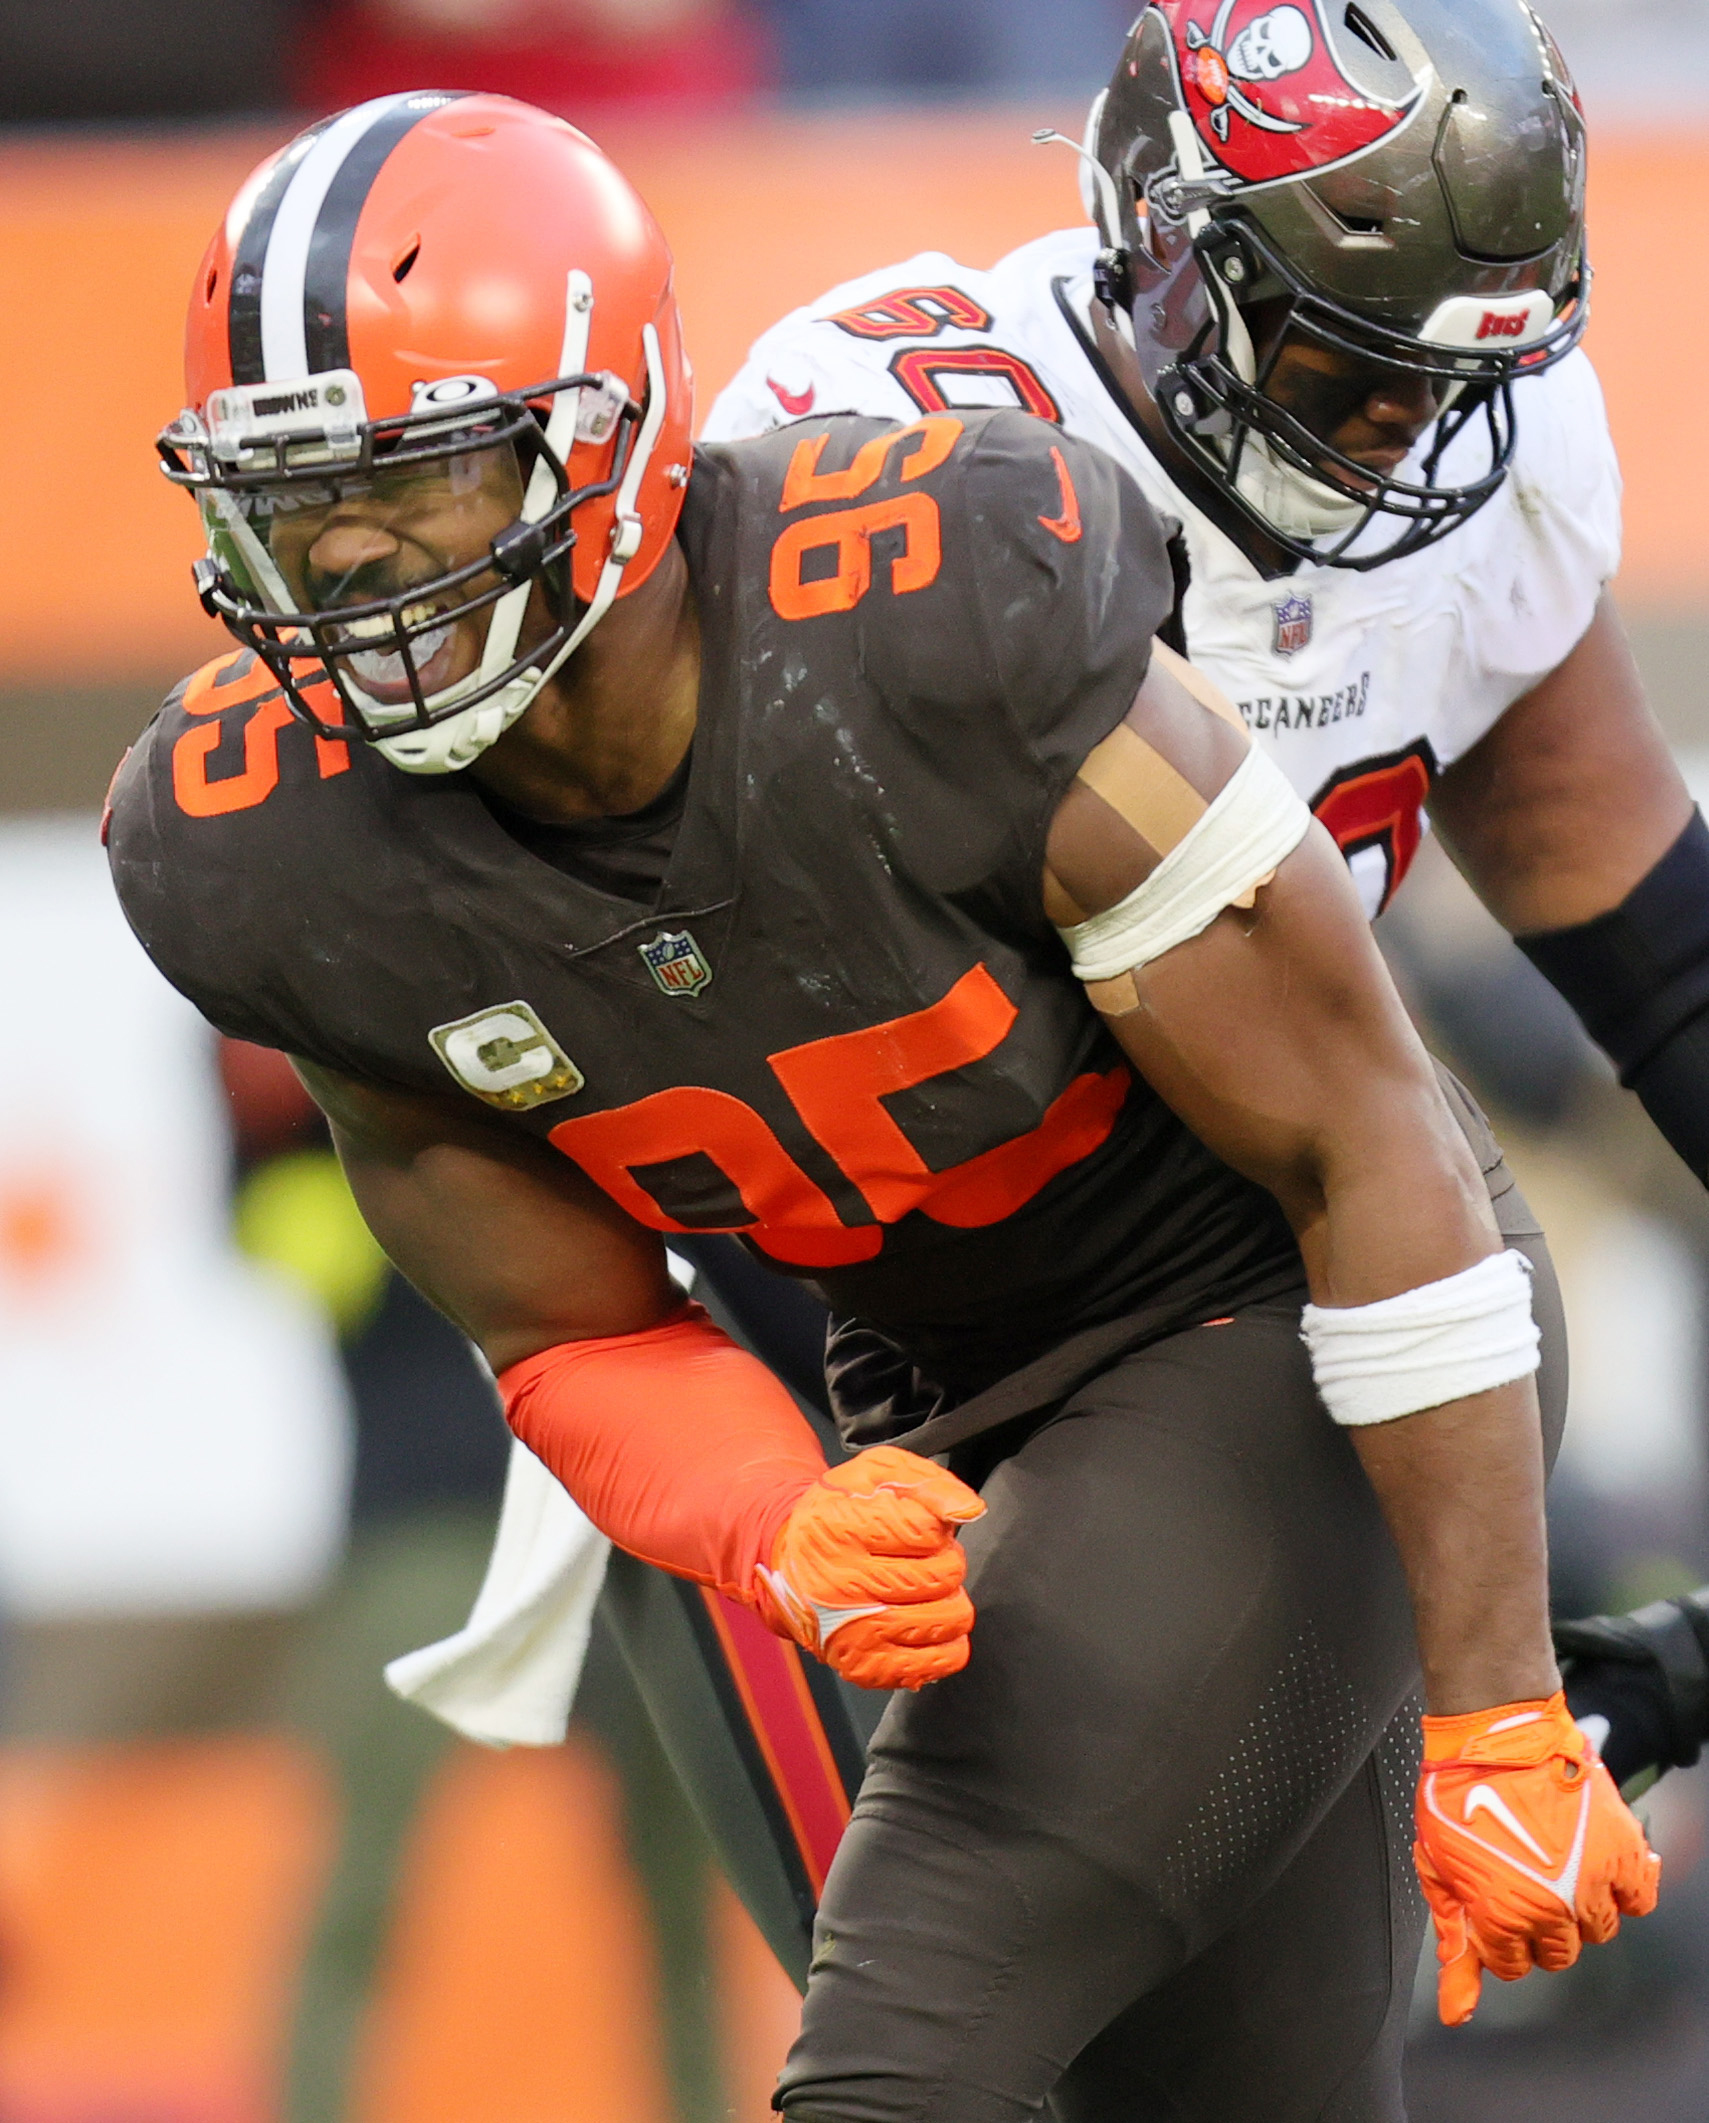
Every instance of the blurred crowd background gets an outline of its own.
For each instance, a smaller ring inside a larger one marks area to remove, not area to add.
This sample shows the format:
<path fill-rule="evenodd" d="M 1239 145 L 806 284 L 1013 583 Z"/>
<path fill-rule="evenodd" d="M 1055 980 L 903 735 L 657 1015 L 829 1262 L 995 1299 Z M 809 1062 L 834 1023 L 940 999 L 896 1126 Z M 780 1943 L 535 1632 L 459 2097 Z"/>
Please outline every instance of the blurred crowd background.
<path fill-rule="evenodd" d="M 382 1690 L 381 1662 L 458 1626 L 481 1571 L 506 1451 L 489 1383 L 457 1336 L 390 1272 L 356 1219 L 316 1118 L 275 1056 L 217 1041 L 147 968 L 112 906 L 93 828 L 110 771 L 167 686 L 220 644 L 190 596 L 194 512 L 157 477 L 150 438 L 177 407 L 182 300 L 206 235 L 242 173 L 308 115 L 402 86 L 497 88 L 561 109 L 617 154 L 670 233 L 704 405 L 765 322 L 839 278 L 931 245 L 977 263 L 1080 215 L 1070 163 L 1027 145 L 1034 124 L 1068 123 L 1109 71 L 1132 0 L 0 0 L 0 1124 L 0 2118 L 36 2123 L 761 2123 L 794 2000 L 720 1880 L 610 1657 L 598 1644 L 567 1746 L 499 1756 L 453 1746 Z M 1572 1424 L 1552 1499 L 1557 1601 L 1566 1613 L 1625 1606 L 1709 1579 L 1709 1207 L 1543 985 L 1427 845 L 1383 938 L 1426 1033 L 1486 1099 L 1561 1262 L 1573 1335 Z M 1699 0 L 1539 0 L 1577 70 L 1593 123 L 1593 333 L 1628 480 L 1628 557 L 1619 587 L 1657 709 L 1693 782 L 1709 795 L 1709 437 L 1695 383 L 1709 339 L 1709 13 Z M 1662 1914 L 1574 1972 L 1491 1996 L 1472 2032 L 1444 2037 L 1421 2004 L 1410 2073 L 1414 2123 L 1702 2122 L 1709 2109 L 1709 1787 L 1697 1772 L 1669 1778 L 1646 1803 L 1668 1870 Z"/>

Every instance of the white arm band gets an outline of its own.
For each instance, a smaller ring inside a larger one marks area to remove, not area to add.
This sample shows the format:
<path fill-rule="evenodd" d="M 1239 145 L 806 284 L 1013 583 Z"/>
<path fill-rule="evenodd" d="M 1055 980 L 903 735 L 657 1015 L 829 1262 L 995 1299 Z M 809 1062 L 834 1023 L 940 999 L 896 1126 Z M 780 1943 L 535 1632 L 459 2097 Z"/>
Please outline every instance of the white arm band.
<path fill-rule="evenodd" d="M 1455 1275 L 1358 1308 L 1303 1307 L 1302 1329 L 1319 1395 L 1336 1423 L 1353 1426 L 1385 1422 L 1529 1376 L 1538 1368 L 1540 1336 L 1532 1315 L 1529 1261 L 1509 1249 Z"/>
<path fill-rule="evenodd" d="M 1254 746 L 1211 804 L 1144 882 L 1113 908 L 1059 931 L 1072 956 L 1074 973 L 1082 982 L 1100 982 L 1136 970 L 1205 930 L 1222 910 L 1248 897 L 1301 842 L 1311 822 L 1311 812 L 1267 754 Z"/>

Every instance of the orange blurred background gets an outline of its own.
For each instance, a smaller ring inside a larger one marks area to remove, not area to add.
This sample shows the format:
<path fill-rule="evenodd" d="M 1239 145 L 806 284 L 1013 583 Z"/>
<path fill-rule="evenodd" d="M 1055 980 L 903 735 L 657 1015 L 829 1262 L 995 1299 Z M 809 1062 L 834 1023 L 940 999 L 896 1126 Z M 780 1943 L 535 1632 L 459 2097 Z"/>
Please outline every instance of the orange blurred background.
<path fill-rule="evenodd" d="M 0 687 L 169 680 L 224 640 L 194 606 L 187 573 L 200 547 L 194 512 L 156 471 L 147 440 L 180 406 L 180 333 L 185 292 L 213 224 L 246 169 L 287 134 L 284 129 L 128 140 L 41 139 L 0 144 L 0 397 L 28 451 L 0 525 Z M 982 266 L 1033 234 L 1081 219 L 1071 157 L 1029 144 L 1036 113 L 938 112 L 925 115 L 753 116 L 738 123 L 628 121 L 603 137 L 655 209 L 677 252 L 680 296 L 704 410 L 764 325 L 839 279 L 930 246 Z M 1709 485 L 1709 424 L 1658 411 L 1665 378 L 1682 376 L 1679 350 L 1709 344 L 1709 281 L 1678 268 L 1709 239 L 1709 143 L 1702 136 L 1603 132 L 1594 151 L 1592 236 L 1597 279 L 1590 346 L 1603 377 L 1628 484 L 1626 600 L 1641 607 L 1687 606 L 1709 598 L 1709 545 L 1697 513 Z"/>
<path fill-rule="evenodd" d="M 331 1849 L 330 1793 L 309 1750 L 281 1738 L 248 1734 L 87 1748 L 0 1750 L 0 1998 L 0 2116 L 18 2123 L 266 2123 L 275 2116 L 292 1978 Z M 495 1755 L 459 1746 L 435 1781 L 408 1849 L 391 1951 L 356 2052 L 350 2114 L 359 2123 L 673 2123 L 663 2064 L 659 1983 L 639 1888 L 627 1865 L 613 1771 L 575 1736 L 564 1748 Z M 796 2018 L 796 1996 L 734 1897 L 720 1886 L 712 1913 L 709 1982 L 731 2123 L 761 2123 Z"/>

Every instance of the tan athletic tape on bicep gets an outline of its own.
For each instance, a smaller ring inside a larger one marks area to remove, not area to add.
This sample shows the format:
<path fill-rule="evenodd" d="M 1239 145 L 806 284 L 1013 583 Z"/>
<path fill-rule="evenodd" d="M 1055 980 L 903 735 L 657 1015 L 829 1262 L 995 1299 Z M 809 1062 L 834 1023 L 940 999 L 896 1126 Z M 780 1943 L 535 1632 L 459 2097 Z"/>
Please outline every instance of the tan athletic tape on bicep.
<path fill-rule="evenodd" d="M 1161 856 L 1170 853 L 1189 833 L 1208 808 L 1208 802 L 1162 754 L 1124 723 L 1096 746 L 1082 764 L 1077 775 Z"/>
<path fill-rule="evenodd" d="M 1060 932 L 1070 952 L 1072 968 L 1096 1007 L 1110 1015 L 1123 1015 L 1141 1000 L 1133 975 L 1204 932 L 1226 908 L 1248 902 L 1311 829 L 1311 813 L 1267 753 L 1249 748 L 1241 763 L 1189 834 L 1120 902 Z"/>
<path fill-rule="evenodd" d="M 1159 640 L 1153 643 L 1153 659 L 1161 663 L 1205 709 L 1237 730 L 1250 741 L 1250 735 L 1238 710 L 1205 673 Z M 1237 908 L 1248 911 L 1255 903 L 1256 891 L 1271 882 L 1272 875 L 1259 879 L 1252 889 L 1230 903 Z"/>
<path fill-rule="evenodd" d="M 1159 640 L 1152 644 L 1152 659 L 1178 681 L 1203 707 L 1247 736 L 1246 726 L 1237 708 L 1204 672 Z"/>
<path fill-rule="evenodd" d="M 1127 972 L 1110 979 L 1084 983 L 1085 992 L 1094 1010 L 1105 1017 L 1121 1017 L 1138 1009 L 1140 999 L 1134 973 Z"/>

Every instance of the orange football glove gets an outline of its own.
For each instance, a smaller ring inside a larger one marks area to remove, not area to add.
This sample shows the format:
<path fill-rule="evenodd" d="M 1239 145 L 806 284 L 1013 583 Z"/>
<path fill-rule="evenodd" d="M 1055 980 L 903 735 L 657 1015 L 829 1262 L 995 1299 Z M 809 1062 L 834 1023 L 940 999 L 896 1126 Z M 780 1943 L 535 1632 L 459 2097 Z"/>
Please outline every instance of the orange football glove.
<path fill-rule="evenodd" d="M 1483 1969 L 1512 1982 L 1534 1967 L 1563 1970 L 1577 1959 L 1581 1942 L 1604 1943 L 1618 1931 L 1620 1914 L 1646 1915 L 1656 1904 L 1660 1862 L 1558 1693 L 1551 1697 L 1453 1717 L 1424 1717 L 1425 1759 L 1417 1794 L 1415 1862 L 1438 1932 L 1440 2019 L 1450 2027 L 1468 2021 L 1477 2007 Z"/>
<path fill-rule="evenodd" d="M 987 1508 L 972 1489 L 928 1460 L 893 1446 L 877 1446 L 825 1471 L 797 1500 L 774 1540 L 771 1564 L 756 1571 L 758 1612 L 775 1633 L 795 1640 L 859 1686 L 876 1689 L 917 1688 L 959 1670 L 967 1662 L 974 1609 L 962 1586 L 966 1562 L 954 1530 Z"/>

